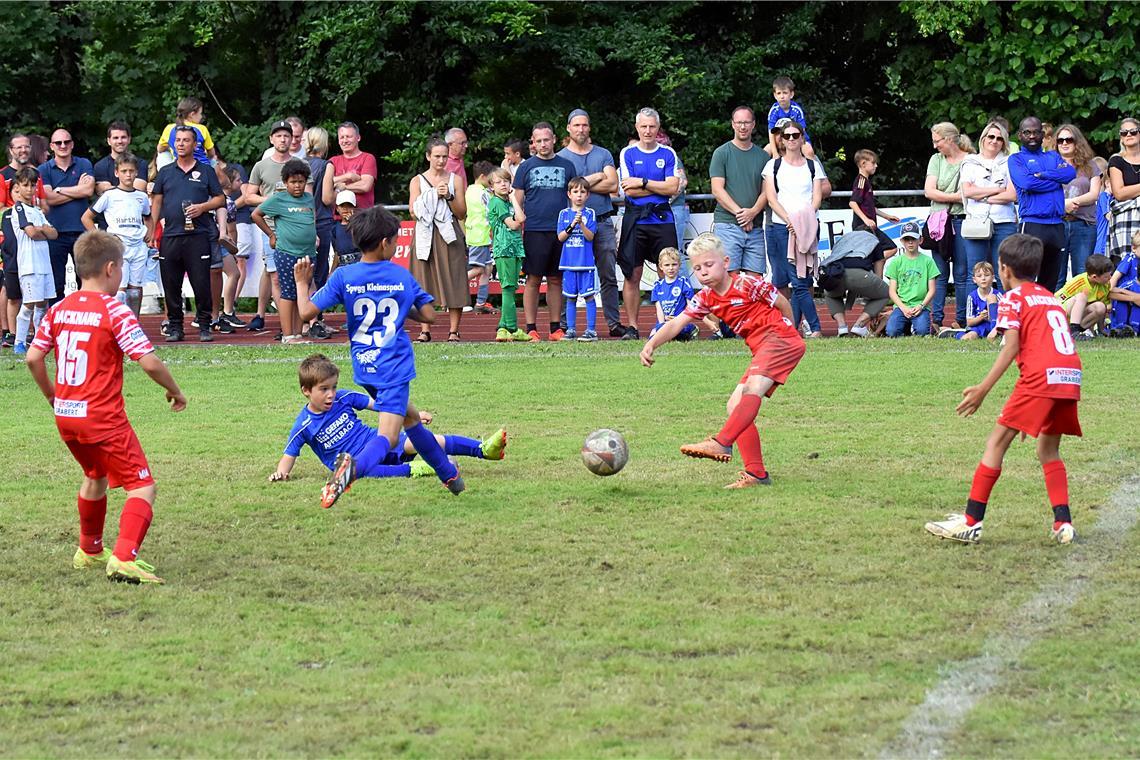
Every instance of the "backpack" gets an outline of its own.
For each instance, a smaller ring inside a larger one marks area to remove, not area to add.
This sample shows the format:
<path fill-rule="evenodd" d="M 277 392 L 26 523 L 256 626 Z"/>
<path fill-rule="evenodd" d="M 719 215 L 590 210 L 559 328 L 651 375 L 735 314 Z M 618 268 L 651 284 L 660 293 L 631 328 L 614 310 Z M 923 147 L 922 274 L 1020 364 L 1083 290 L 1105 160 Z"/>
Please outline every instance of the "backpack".
<path fill-rule="evenodd" d="M 778 195 L 779 192 L 778 173 L 782 165 L 783 158 L 778 156 L 775 160 L 773 172 L 774 187 Z M 814 182 L 816 172 L 815 167 L 815 159 L 807 160 L 811 181 Z"/>
<path fill-rule="evenodd" d="M 836 290 L 842 287 L 844 282 L 844 274 L 846 270 L 841 259 L 835 259 L 820 267 L 817 274 L 818 283 L 821 288 L 826 291 L 831 291 Z"/>

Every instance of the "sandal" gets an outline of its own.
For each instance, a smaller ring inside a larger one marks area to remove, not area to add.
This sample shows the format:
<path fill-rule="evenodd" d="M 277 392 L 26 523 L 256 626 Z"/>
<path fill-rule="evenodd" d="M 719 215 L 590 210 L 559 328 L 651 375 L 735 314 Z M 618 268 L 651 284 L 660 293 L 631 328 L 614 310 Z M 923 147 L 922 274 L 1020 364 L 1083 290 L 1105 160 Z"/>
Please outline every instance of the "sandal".
<path fill-rule="evenodd" d="M 422 331 L 415 340 L 415 342 L 426 343 L 431 341 L 431 335 L 429 331 Z"/>
<path fill-rule="evenodd" d="M 447 342 L 457 343 L 460 342 L 460 333 L 457 331 L 453 331 L 448 334 Z"/>

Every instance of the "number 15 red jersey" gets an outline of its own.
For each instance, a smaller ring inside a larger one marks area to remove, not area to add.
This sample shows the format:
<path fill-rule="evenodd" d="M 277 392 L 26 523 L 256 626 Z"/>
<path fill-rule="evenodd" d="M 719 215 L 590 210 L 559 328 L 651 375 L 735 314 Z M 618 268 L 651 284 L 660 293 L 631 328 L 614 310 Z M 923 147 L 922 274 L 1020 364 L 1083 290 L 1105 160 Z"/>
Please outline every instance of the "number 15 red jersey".
<path fill-rule="evenodd" d="M 1014 390 L 1032 396 L 1065 399 L 1079 399 L 1082 368 L 1069 328 L 1069 320 L 1057 297 L 1050 291 L 1035 283 L 1023 283 L 1005 294 L 999 305 L 996 327 L 999 331 L 1013 329 L 1019 331 L 1019 352 L 1017 358 L 1020 375 Z"/>
<path fill-rule="evenodd" d="M 58 429 L 63 438 L 84 443 L 96 443 L 107 438 L 127 424 L 122 393 L 124 354 L 136 361 L 155 349 L 129 308 L 110 296 L 93 291 L 80 290 L 68 296 L 51 308 L 41 322 L 32 345 L 47 353 L 54 349 L 56 362 L 54 410 Z"/>

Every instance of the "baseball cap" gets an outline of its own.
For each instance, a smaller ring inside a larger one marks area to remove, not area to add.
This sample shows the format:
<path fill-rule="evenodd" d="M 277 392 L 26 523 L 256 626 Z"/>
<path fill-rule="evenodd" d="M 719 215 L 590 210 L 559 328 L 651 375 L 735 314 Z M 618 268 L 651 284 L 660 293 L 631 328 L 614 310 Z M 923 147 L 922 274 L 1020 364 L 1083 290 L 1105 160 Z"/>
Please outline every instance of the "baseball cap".
<path fill-rule="evenodd" d="M 273 124 L 270 130 L 270 134 L 271 136 L 277 132 L 283 130 L 292 134 L 292 126 L 287 121 L 281 120 L 283 121 L 278 121 Z"/>
<path fill-rule="evenodd" d="M 569 125 L 574 118 L 580 116 L 584 116 L 589 120 L 589 114 L 585 110 L 580 108 L 576 108 L 570 112 L 567 118 L 567 125 Z"/>
<path fill-rule="evenodd" d="M 349 204 L 350 205 L 356 206 L 356 196 L 353 191 L 343 190 L 338 192 L 335 199 L 335 205 Z"/>
<path fill-rule="evenodd" d="M 921 227 L 915 222 L 908 222 L 903 225 L 900 235 L 900 239 L 910 238 L 921 239 Z"/>
<path fill-rule="evenodd" d="M 770 131 L 774 133 L 777 132 L 781 132 L 789 125 L 793 124 L 793 120 L 789 118 L 782 118 L 777 120 L 774 125 Z"/>

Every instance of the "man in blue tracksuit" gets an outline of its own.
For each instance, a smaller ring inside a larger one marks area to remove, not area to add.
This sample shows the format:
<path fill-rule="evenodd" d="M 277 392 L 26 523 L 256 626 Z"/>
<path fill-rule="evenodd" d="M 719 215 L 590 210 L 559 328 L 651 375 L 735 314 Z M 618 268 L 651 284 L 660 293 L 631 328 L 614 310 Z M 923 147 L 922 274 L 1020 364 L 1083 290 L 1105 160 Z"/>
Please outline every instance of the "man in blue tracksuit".
<path fill-rule="evenodd" d="M 1041 120 L 1033 116 L 1022 119 L 1019 128 L 1022 149 L 1010 156 L 1008 164 L 1010 176 L 1017 191 L 1017 200 L 1021 224 L 1019 231 L 1038 238 L 1045 247 L 1037 282 L 1050 289 L 1054 287 L 1059 277 L 1065 238 L 1063 219 L 1065 202 L 1063 185 L 1075 179 L 1076 169 L 1064 161 L 1056 151 L 1042 151 L 1041 145 L 1044 135 Z"/>

